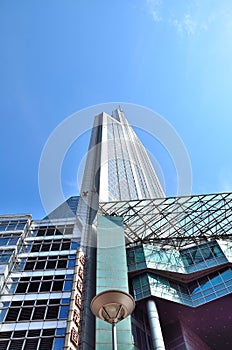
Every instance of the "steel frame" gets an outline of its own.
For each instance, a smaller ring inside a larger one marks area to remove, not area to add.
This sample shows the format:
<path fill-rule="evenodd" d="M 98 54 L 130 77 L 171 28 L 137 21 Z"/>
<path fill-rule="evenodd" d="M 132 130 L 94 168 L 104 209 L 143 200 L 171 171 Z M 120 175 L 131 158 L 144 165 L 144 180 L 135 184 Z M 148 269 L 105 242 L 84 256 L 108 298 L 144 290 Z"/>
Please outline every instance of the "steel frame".
<path fill-rule="evenodd" d="M 232 193 L 218 193 L 214 194 L 198 195 L 187 196 L 136 200 L 99 203 L 100 212 L 104 215 L 111 215 L 122 216 L 124 219 L 125 233 L 127 244 L 131 244 L 139 242 L 144 243 L 153 242 L 170 249 L 170 246 L 177 249 L 193 244 L 198 244 L 212 240 L 219 239 L 231 239 L 232 233 Z"/>

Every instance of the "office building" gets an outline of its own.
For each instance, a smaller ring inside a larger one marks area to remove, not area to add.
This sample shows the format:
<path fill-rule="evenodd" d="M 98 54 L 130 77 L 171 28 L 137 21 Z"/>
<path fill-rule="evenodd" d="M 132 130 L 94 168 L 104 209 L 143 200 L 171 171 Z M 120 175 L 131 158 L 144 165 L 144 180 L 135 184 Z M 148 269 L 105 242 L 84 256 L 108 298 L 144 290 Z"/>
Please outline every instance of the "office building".
<path fill-rule="evenodd" d="M 232 345 L 232 273 L 231 269 L 232 255 L 231 231 L 232 197 L 231 193 L 172 197 L 165 196 L 145 149 L 128 123 L 121 110 L 117 109 L 110 115 L 104 112 L 95 117 L 80 195 L 71 197 L 42 220 L 33 220 L 31 214 L 13 215 L 1 215 L 0 220 L 0 284 L 1 292 L 0 315 L 0 349 L 8 350 L 91 349 L 106 350 L 111 349 L 111 326 L 103 321 L 95 318 L 90 309 L 90 302 L 97 293 L 111 289 L 128 292 L 135 298 L 136 306 L 133 314 L 117 324 L 117 341 L 119 350 L 130 349 L 150 350 L 154 349 L 187 350 L 231 349 Z"/>

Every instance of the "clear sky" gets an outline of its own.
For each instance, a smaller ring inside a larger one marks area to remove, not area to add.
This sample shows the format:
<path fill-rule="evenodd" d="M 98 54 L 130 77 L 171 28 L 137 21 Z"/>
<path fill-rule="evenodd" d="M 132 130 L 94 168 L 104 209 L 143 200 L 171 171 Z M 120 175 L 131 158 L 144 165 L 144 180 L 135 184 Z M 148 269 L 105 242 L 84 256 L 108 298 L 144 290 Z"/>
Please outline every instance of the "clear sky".
<path fill-rule="evenodd" d="M 145 106 L 159 113 L 172 125 L 183 141 L 191 159 L 193 179 L 192 193 L 202 193 L 232 191 L 232 165 L 231 161 L 232 141 L 232 5 L 231 0 L 101 0 L 97 1 L 83 0 L 0 0 L 0 114 L 1 118 L 0 159 L 0 214 L 30 212 L 35 219 L 44 216 L 38 188 L 38 169 L 41 152 L 47 139 L 57 125 L 73 113 L 92 105 L 114 101 L 133 103 Z M 66 197 L 76 194 L 77 169 L 83 150 L 87 148 L 89 135 L 84 135 L 70 150 L 65 158 L 62 171 L 62 186 Z M 172 183 L 171 165 L 158 146 L 155 154 L 164 174 L 168 195 L 175 195 L 175 187 Z M 150 149 L 152 143 L 146 134 L 140 133 L 146 146 Z"/>

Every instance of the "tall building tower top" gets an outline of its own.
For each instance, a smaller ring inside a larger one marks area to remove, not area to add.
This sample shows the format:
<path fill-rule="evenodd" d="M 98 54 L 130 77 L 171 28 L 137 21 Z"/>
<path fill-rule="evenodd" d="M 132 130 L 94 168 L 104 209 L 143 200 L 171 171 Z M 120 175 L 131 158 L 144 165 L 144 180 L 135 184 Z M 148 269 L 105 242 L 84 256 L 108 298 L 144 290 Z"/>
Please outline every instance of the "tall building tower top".
<path fill-rule="evenodd" d="M 121 107 L 113 111 L 111 115 L 104 112 L 95 117 L 86 164 L 82 187 L 82 193 L 95 189 L 99 194 L 99 199 L 102 203 L 110 201 L 165 197 L 165 195 L 148 155 L 144 147 L 125 117 Z"/>

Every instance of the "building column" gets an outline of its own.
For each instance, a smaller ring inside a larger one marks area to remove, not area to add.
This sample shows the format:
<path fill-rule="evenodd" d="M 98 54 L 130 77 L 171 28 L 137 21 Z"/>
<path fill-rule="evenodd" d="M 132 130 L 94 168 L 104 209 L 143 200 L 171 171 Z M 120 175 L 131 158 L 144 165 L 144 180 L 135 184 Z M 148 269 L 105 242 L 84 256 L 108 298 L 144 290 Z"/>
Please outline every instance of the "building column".
<path fill-rule="evenodd" d="M 151 334 L 152 340 L 153 350 L 165 350 L 165 347 L 162 334 L 159 318 L 159 317 L 155 301 L 153 300 L 148 300 L 147 303 L 147 307 L 148 319 L 150 327 Z"/>

